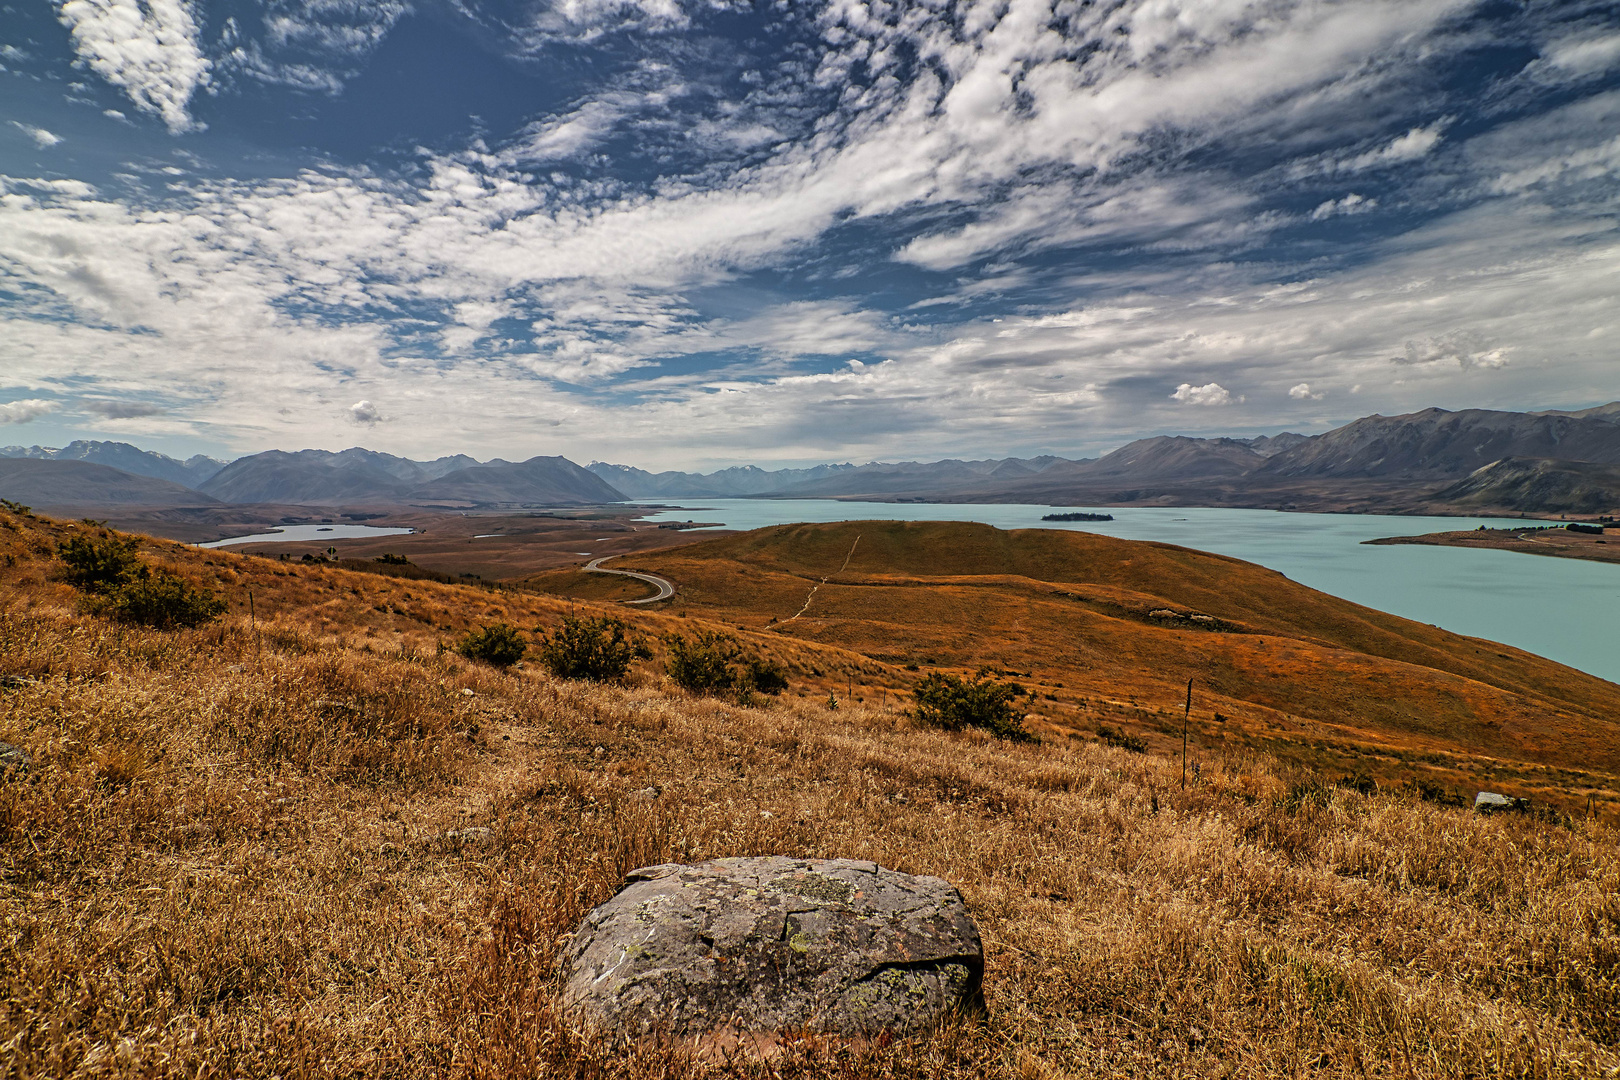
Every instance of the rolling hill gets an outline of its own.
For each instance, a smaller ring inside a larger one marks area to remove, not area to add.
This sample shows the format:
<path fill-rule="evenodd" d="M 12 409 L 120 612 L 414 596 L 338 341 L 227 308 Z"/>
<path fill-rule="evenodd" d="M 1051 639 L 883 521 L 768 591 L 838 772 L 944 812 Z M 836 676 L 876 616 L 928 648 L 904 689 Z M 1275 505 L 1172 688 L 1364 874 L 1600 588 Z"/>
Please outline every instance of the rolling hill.
<path fill-rule="evenodd" d="M 457 470 L 410 491 L 408 497 L 412 502 L 424 504 L 515 505 L 543 504 L 558 505 L 584 505 L 625 501 L 625 495 L 594 474 L 561 456 L 536 456 L 520 463 L 490 464 Z"/>
<path fill-rule="evenodd" d="M 1603 821 L 1541 812 L 1488 816 L 1438 802 L 1431 787 L 1353 780 L 1278 758 L 1233 731 L 1273 715 L 1253 699 L 1277 674 L 1309 684 L 1316 664 L 1343 678 L 1383 647 L 1415 650 L 1412 663 L 1368 667 L 1367 694 L 1389 706 L 1412 675 L 1426 705 L 1435 663 L 1470 664 L 1466 641 L 1321 608 L 1253 567 L 1153 545 L 1048 547 L 1018 533 L 931 532 L 866 522 L 849 532 L 793 528 L 726 539 L 691 566 L 688 597 L 654 612 L 141 540 L 139 558 L 225 600 L 224 617 L 189 631 L 110 622 L 62 579 L 57 546 L 94 529 L 0 509 L 0 738 L 28 757 L 27 773 L 0 772 L 0 867 L 8 932 L 0 933 L 0 998 L 10 1075 L 542 1077 L 840 1080 L 1205 1076 L 1593 1077 L 1620 1072 L 1619 833 Z M 761 854 L 850 858 L 946 879 L 961 891 L 984 940 L 986 1014 L 934 1031 L 850 1044 L 807 1037 L 770 1060 L 697 1058 L 688 1045 L 625 1044 L 582 1028 L 561 1006 L 556 958 L 568 935 L 638 867 Z M 908 715 L 906 653 L 948 659 L 1012 648 L 1035 628 L 1039 744 L 930 728 Z M 534 657 L 504 671 L 456 654 L 460 635 L 499 620 L 537 637 L 576 615 L 622 617 L 653 654 L 619 684 L 557 679 Z M 664 676 L 667 637 L 722 629 L 789 672 L 781 697 L 701 697 Z M 1265 659 L 1220 699 L 1198 689 L 1192 770 L 1184 782 L 1159 694 L 1207 642 L 1245 642 Z M 1501 681 L 1542 702 L 1542 728 L 1599 701 L 1588 683 L 1533 690 L 1555 668 L 1510 655 Z M 1158 588 L 1254 625 L 1168 631 L 1134 609 Z M 731 602 L 796 612 L 824 575 L 807 613 L 780 632 Z M 1273 732 L 1296 749 L 1316 746 L 1302 716 L 1277 711 Z M 1444 771 L 1461 755 L 1416 745 L 1407 767 Z M 876 643 L 893 663 L 811 639 L 839 634 Z M 1147 753 L 1092 729 L 1129 723 L 1149 737 Z M 1477 708 L 1505 688 L 1453 675 Z M 1229 699 L 1238 707 L 1223 724 L 1207 711 Z M 736 610 L 745 628 L 703 617 Z M 959 541 L 955 553 L 915 542 Z"/>
<path fill-rule="evenodd" d="M 621 560 L 619 568 L 648 570 L 677 582 L 681 609 L 749 629 L 850 650 L 882 665 L 886 678 L 905 679 L 906 664 L 970 671 L 984 664 L 1029 674 L 1043 731 L 1092 734 L 1101 723 L 1132 731 L 1165 751 L 1180 740 L 1178 704 L 1188 678 L 1195 680 L 1194 745 L 1261 748 L 1313 768 L 1368 772 L 1390 781 L 1417 776 L 1459 790 L 1506 783 L 1518 793 L 1574 806 L 1591 794 L 1620 807 L 1620 687 L 1494 642 L 1464 637 L 1327 596 L 1251 563 L 1168 545 L 1049 530 L 1004 531 L 967 523 L 858 522 L 763 529 Z M 533 588 L 565 580 L 561 571 L 528 579 Z"/>

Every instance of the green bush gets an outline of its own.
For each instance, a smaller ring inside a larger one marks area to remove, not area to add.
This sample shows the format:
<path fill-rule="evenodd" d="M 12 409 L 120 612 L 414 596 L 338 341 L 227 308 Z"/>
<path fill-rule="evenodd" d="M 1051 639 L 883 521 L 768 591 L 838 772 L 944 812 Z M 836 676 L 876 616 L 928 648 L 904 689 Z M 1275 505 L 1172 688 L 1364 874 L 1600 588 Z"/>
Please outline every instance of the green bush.
<path fill-rule="evenodd" d="M 139 543 L 135 538 L 106 533 L 101 535 L 81 535 L 58 545 L 58 556 L 67 568 L 63 576 L 66 581 L 77 588 L 92 593 L 109 592 L 146 575 L 146 569 L 135 554 Z"/>
<path fill-rule="evenodd" d="M 226 604 L 212 590 L 194 587 L 178 576 L 161 570 L 152 571 L 142 565 L 131 579 L 103 594 L 97 606 L 101 613 L 118 620 L 165 629 L 198 626 L 216 619 L 226 611 Z"/>
<path fill-rule="evenodd" d="M 785 673 L 778 664 L 748 652 L 730 635 L 714 631 L 702 631 L 692 641 L 675 633 L 664 638 L 668 651 L 665 670 L 680 687 L 693 692 L 716 695 L 731 694 L 742 704 L 748 704 L 755 692 L 773 695 L 780 694 L 788 685 Z"/>
<path fill-rule="evenodd" d="M 666 663 L 666 671 L 675 682 L 684 689 L 699 693 L 720 693 L 737 688 L 738 676 L 733 667 L 742 657 L 742 651 L 736 640 L 729 635 L 713 631 L 702 631 L 691 641 L 679 634 L 667 635 L 665 641 L 669 653 Z"/>
<path fill-rule="evenodd" d="M 789 687 L 785 672 L 779 665 L 767 659 L 759 657 L 752 657 L 747 660 L 741 679 L 748 689 L 773 696 L 778 695 Z"/>
<path fill-rule="evenodd" d="M 527 651 L 527 645 L 518 629 L 505 623 L 495 623 L 467 633 L 456 646 L 456 651 L 466 658 L 485 662 L 499 668 L 507 668 L 521 660 Z"/>
<path fill-rule="evenodd" d="M 1099 725 L 1097 731 L 1099 738 L 1108 745 L 1126 750 L 1135 753 L 1146 753 L 1148 749 L 1147 743 L 1142 738 L 1124 733 L 1107 725 Z"/>
<path fill-rule="evenodd" d="M 571 614 L 563 617 L 562 625 L 552 632 L 541 634 L 537 647 L 541 661 L 554 677 L 600 681 L 616 681 L 624 678 L 633 659 L 651 656 L 644 646 L 628 638 L 626 623 L 614 617 L 577 617 Z"/>
<path fill-rule="evenodd" d="M 1022 722 L 1025 714 L 1017 708 L 1017 700 L 1027 693 L 1016 683 L 996 681 L 993 669 L 983 668 L 971 679 L 935 672 L 922 679 L 913 690 L 916 706 L 914 715 L 922 722 L 952 731 L 977 726 L 999 737 L 1020 741 L 1030 741 L 1034 738 L 1023 729 Z"/>

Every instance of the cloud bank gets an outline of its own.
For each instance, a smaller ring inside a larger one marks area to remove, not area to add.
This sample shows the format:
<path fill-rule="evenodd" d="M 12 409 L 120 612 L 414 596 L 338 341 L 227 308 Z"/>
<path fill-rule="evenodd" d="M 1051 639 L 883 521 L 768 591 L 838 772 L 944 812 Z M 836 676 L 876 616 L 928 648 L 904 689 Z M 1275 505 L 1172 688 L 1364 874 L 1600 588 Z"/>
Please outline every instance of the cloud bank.
<path fill-rule="evenodd" d="M 467 8 L 482 33 L 498 27 L 512 56 L 629 55 L 620 78 L 588 85 L 500 134 L 479 130 L 452 146 L 418 147 L 408 165 L 319 161 L 281 175 L 194 174 L 130 192 L 64 179 L 0 179 L 0 267 L 16 287 L 4 310 L 8 373 L 32 394 L 166 395 L 165 421 L 242 450 L 352 440 L 354 423 L 399 452 L 567 453 L 656 464 L 963 453 L 1090 452 L 1147 430 L 1275 430 L 1325 399 L 1346 410 L 1587 402 L 1609 392 L 1620 250 L 1615 224 L 1620 91 L 1602 83 L 1608 39 L 1585 26 L 1495 25 L 1465 0 L 1227 3 L 824 4 L 761 16 L 754 37 L 704 38 L 750 13 L 725 5 L 645 1 L 536 4 L 520 19 Z M 213 77 L 188 8 L 71 0 L 60 8 L 81 60 L 179 133 L 193 126 L 185 103 Z M 362 64 L 410 14 L 402 5 L 309 3 L 273 8 L 260 37 L 227 42 L 239 57 L 298 47 Z M 1520 33 L 1537 57 L 1459 88 L 1447 83 L 1490 34 Z"/>

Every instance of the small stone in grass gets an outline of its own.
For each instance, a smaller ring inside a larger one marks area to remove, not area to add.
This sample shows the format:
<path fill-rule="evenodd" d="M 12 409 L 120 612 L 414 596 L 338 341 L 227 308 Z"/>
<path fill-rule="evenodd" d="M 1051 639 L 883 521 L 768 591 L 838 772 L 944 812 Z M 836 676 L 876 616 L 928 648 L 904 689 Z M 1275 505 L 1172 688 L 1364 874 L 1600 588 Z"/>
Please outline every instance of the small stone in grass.
<path fill-rule="evenodd" d="M 0 779 L 7 779 L 13 776 L 20 777 L 28 772 L 31 766 L 31 760 L 28 754 L 21 748 L 5 742 L 0 742 Z"/>

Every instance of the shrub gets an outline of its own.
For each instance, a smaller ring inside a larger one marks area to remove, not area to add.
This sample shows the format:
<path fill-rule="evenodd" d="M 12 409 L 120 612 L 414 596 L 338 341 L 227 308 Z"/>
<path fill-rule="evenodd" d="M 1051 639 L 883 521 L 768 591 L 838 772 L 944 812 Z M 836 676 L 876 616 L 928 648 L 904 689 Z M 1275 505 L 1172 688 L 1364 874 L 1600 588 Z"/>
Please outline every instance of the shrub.
<path fill-rule="evenodd" d="M 993 669 L 982 668 L 971 679 L 935 672 L 917 683 L 913 693 L 916 702 L 915 717 L 926 724 L 951 730 L 977 726 L 999 737 L 1020 741 L 1032 741 L 1033 737 L 1021 726 L 1025 714 L 1016 707 L 1017 699 L 1027 694 L 1019 684 L 995 680 Z"/>
<path fill-rule="evenodd" d="M 1356 791 L 1363 795 L 1370 796 L 1378 794 L 1379 788 L 1377 780 L 1360 769 L 1353 773 L 1345 776 L 1339 781 L 1339 786 L 1347 789 Z"/>
<path fill-rule="evenodd" d="M 375 558 L 375 562 L 386 565 L 399 566 L 411 565 L 409 559 L 404 556 L 392 553 L 385 553 Z"/>
<path fill-rule="evenodd" d="M 665 640 L 669 653 L 665 670 L 677 684 L 687 690 L 700 693 L 719 693 L 736 688 L 739 679 L 732 665 L 741 659 L 741 649 L 736 640 L 729 635 L 713 631 L 702 631 L 691 641 L 679 634 L 667 635 Z"/>
<path fill-rule="evenodd" d="M 627 638 L 625 622 L 613 617 L 577 617 L 571 614 L 563 617 L 562 625 L 550 633 L 541 633 L 537 647 L 541 661 L 554 677 L 600 681 L 615 681 L 624 678 L 633 659 L 651 656 L 644 646 Z"/>
<path fill-rule="evenodd" d="M 666 671 L 679 686 L 691 692 L 717 695 L 730 693 L 741 704 L 749 704 L 755 692 L 776 696 L 789 687 L 785 671 L 775 662 L 748 652 L 730 635 L 714 631 L 703 631 L 690 640 L 679 634 L 667 635 L 664 639 L 668 649 Z"/>
<path fill-rule="evenodd" d="M 495 623 L 467 633 L 456 646 L 456 651 L 466 658 L 485 662 L 499 668 L 507 668 L 521 660 L 527 651 L 527 645 L 518 629 L 505 623 Z"/>
<path fill-rule="evenodd" d="M 105 593 L 97 607 L 104 614 L 119 620 L 164 629 L 198 626 L 218 618 L 226 609 L 226 603 L 211 590 L 195 587 L 176 575 L 163 571 L 151 571 L 142 565 L 131 579 Z"/>
<path fill-rule="evenodd" d="M 1146 753 L 1148 748 L 1146 742 L 1142 738 L 1125 733 L 1106 725 L 1099 725 L 1097 731 L 1099 738 L 1106 744 L 1135 753 Z"/>
<path fill-rule="evenodd" d="M 79 536 L 58 545 L 58 557 L 67 565 L 64 580 L 82 590 L 93 593 L 108 592 L 145 575 L 146 570 L 136 555 L 138 541 L 133 537 L 123 537 L 108 533 L 97 536 Z"/>
<path fill-rule="evenodd" d="M 747 660 L 741 679 L 748 689 L 773 696 L 778 695 L 789 687 L 784 670 L 775 662 L 759 657 L 752 657 Z"/>

